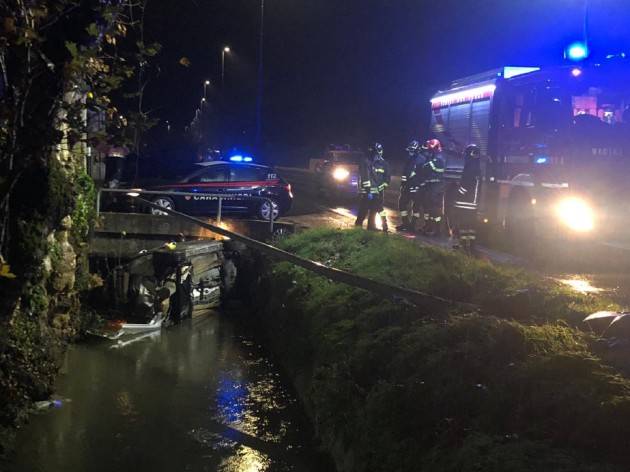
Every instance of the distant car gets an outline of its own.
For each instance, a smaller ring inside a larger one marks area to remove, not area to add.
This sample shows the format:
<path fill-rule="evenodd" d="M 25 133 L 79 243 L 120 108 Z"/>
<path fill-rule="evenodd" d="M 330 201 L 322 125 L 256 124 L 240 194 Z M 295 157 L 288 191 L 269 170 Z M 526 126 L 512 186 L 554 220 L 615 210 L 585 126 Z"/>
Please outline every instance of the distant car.
<path fill-rule="evenodd" d="M 315 169 L 319 176 L 320 188 L 320 192 L 324 197 L 335 198 L 352 197 L 356 196 L 358 192 L 359 166 L 365 156 L 363 152 L 351 149 L 343 148 L 328 151 L 323 161 L 317 165 Z"/>
<path fill-rule="evenodd" d="M 269 220 L 272 214 L 274 220 L 288 212 L 291 207 L 293 198 L 291 185 L 278 175 L 273 168 L 246 162 L 216 161 L 195 164 L 196 169 L 184 178 L 172 183 L 158 185 L 145 189 L 155 191 L 166 191 L 170 194 L 160 195 L 151 195 L 148 199 L 161 207 L 180 211 L 187 214 L 203 216 L 218 214 L 218 196 L 226 197 L 222 200 L 222 214 L 235 214 Z M 166 213 L 151 207 L 151 214 L 160 215 Z M 177 195 L 177 192 L 199 194 L 197 195 Z M 270 200 L 265 200 L 251 197 L 265 197 Z"/>

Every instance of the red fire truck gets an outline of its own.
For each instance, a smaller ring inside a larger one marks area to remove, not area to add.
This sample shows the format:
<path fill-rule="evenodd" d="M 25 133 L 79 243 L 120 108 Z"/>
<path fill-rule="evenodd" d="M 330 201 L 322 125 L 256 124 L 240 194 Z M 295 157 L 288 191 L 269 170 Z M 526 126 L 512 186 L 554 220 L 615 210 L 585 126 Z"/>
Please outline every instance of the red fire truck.
<path fill-rule="evenodd" d="M 437 93 L 431 100 L 431 131 L 443 144 L 447 166 L 447 177 L 456 180 L 462 168 L 461 152 L 467 144 L 474 143 L 481 147 L 483 176 L 479 216 L 481 222 L 488 228 L 505 230 L 513 239 L 533 241 L 541 237 L 559 234 L 572 237 L 618 239 L 630 220 L 630 62 L 624 57 L 611 57 L 600 63 L 545 68 L 531 67 L 506 67 L 455 81 L 446 89 Z"/>

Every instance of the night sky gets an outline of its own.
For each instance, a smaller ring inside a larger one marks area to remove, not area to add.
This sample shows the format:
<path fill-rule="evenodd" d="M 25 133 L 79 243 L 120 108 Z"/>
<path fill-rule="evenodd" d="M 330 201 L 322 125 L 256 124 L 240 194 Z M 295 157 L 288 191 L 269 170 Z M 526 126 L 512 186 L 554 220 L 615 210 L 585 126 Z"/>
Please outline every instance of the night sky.
<path fill-rule="evenodd" d="M 428 113 L 428 98 L 435 90 L 455 78 L 506 65 L 544 65 L 562 62 L 563 48 L 572 41 L 581 39 L 585 0 L 307 0 L 266 0 L 265 31 L 265 63 L 264 146 L 267 159 L 310 156 L 331 142 L 364 145 L 373 140 L 382 141 L 390 155 L 398 156 L 411 136 L 424 137 Z M 180 130 L 191 121 L 203 92 L 202 82 L 208 77 L 214 84 L 209 95 L 219 147 L 250 146 L 254 138 L 259 17 L 259 0 L 149 0 L 147 34 L 164 45 L 158 61 L 161 72 L 150 85 L 148 101 L 155 114 L 173 124 L 173 130 Z M 630 3 L 626 0 L 590 0 L 590 28 L 593 56 L 630 50 Z M 233 52 L 226 61 L 226 90 L 220 90 L 220 52 L 224 44 L 229 44 Z M 180 57 L 190 58 L 190 68 L 179 64 Z"/>

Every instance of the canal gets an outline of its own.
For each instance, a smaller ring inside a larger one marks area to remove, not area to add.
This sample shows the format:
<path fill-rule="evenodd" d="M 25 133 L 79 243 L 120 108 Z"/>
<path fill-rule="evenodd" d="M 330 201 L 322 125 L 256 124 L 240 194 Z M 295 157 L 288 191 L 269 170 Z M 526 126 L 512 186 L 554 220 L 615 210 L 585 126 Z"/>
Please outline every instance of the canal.
<path fill-rule="evenodd" d="M 135 340 L 128 340 L 115 344 L 108 342 L 90 342 L 72 346 L 67 354 L 58 380 L 54 406 L 42 408 L 19 433 L 17 450 L 10 467 L 11 472 L 146 471 L 215 471 L 238 472 L 271 471 L 321 471 L 334 470 L 329 462 L 317 453 L 311 428 L 292 390 L 288 388 L 279 370 L 253 336 L 243 317 L 217 313 L 193 318 L 178 326 Z"/>

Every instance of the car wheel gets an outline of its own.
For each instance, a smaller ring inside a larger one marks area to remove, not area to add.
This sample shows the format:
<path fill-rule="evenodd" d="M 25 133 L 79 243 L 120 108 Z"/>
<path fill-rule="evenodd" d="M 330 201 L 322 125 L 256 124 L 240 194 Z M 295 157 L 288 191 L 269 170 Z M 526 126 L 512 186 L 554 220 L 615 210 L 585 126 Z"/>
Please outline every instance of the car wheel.
<path fill-rule="evenodd" d="M 279 217 L 280 213 L 280 208 L 277 202 L 272 200 L 264 200 L 259 207 L 257 216 L 261 219 L 265 221 L 269 221 L 271 215 L 274 221 Z"/>
<path fill-rule="evenodd" d="M 170 197 L 158 196 L 152 200 L 153 203 L 161 207 L 166 209 L 175 210 L 175 206 L 173 201 Z M 169 214 L 152 207 L 151 210 L 151 214 L 157 216 L 166 216 Z"/>

